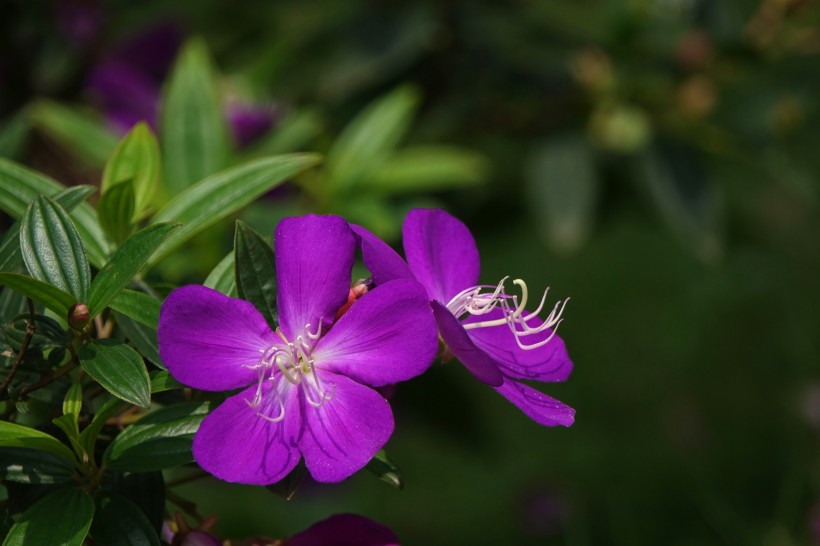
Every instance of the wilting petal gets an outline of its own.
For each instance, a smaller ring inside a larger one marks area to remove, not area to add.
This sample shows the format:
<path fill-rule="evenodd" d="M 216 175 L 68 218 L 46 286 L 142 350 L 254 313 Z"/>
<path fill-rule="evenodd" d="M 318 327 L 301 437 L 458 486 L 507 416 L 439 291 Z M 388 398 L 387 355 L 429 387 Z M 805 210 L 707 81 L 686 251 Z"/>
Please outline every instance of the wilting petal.
<path fill-rule="evenodd" d="M 365 517 L 352 514 L 338 514 L 315 524 L 309 528 L 297 534 L 287 541 L 288 546 L 399 546 L 398 538 L 389 528 Z"/>
<path fill-rule="evenodd" d="M 552 382 L 564 381 L 569 376 L 573 366 L 562 339 L 556 335 L 545 345 L 532 349 L 523 349 L 517 344 L 514 336 L 506 324 L 487 328 L 468 329 L 467 332 L 474 344 L 499 364 L 504 374 L 516 378 Z M 548 329 L 543 332 L 520 338 L 525 345 L 532 345 L 548 338 L 552 331 Z M 485 315 L 466 319 L 463 324 L 480 321 L 493 320 L 503 317 L 503 313 L 499 308 Z M 543 323 L 539 318 L 529 321 L 531 326 L 536 327 Z"/>
<path fill-rule="evenodd" d="M 317 345 L 313 352 L 317 367 L 344 375 L 356 381 L 373 386 L 378 386 L 407 380 L 424 372 L 431 365 L 438 349 L 437 328 L 423 287 L 417 281 L 402 279 L 388 282 L 374 289 L 355 302 Z"/>
<path fill-rule="evenodd" d="M 564 404 L 524 384 L 509 378 L 505 376 L 503 385 L 495 388 L 495 390 L 520 409 L 529 417 L 538 423 L 547 426 L 571 426 L 574 421 L 575 410 Z"/>
<path fill-rule="evenodd" d="M 295 446 L 301 423 L 300 407 L 296 388 L 280 379 L 277 383 L 283 400 L 285 415 L 280 422 L 272 422 L 258 415 L 260 413 L 270 418 L 277 418 L 281 411 L 269 380 L 264 382 L 262 396 L 263 403 L 256 409 L 250 407 L 248 402 L 253 400 L 257 387 L 253 386 L 229 398 L 204 419 L 194 438 L 193 451 L 195 459 L 202 468 L 216 477 L 225 481 L 249 484 L 266 485 L 280 481 L 295 467 L 300 458 L 299 452 Z"/>
<path fill-rule="evenodd" d="M 220 391 L 229 390 L 245 386 L 257 380 L 257 372 L 250 367 L 257 364 L 264 351 L 276 342 L 281 343 L 281 339 L 273 333 L 260 313 L 248 302 L 228 297 L 212 289 L 198 285 L 188 285 L 171 292 L 161 307 L 158 332 L 160 356 L 174 378 L 187 385 L 201 390 Z"/>
<path fill-rule="evenodd" d="M 333 393 L 332 397 L 317 408 L 302 400 L 304 427 L 298 446 L 304 457 L 307 468 L 314 479 L 321 482 L 337 482 L 345 479 L 366 465 L 379 449 L 383 447 L 392 433 L 394 426 L 392 412 L 387 401 L 374 390 L 345 377 L 321 370 L 321 380 L 324 386 Z"/>
<path fill-rule="evenodd" d="M 391 280 L 404 278 L 411 279 L 415 278 L 408 266 L 398 253 L 391 247 L 371 232 L 360 226 L 351 224 L 351 228 L 356 236 L 357 241 L 361 249 L 365 265 L 371 273 L 374 284 L 379 285 Z"/>
<path fill-rule="evenodd" d="M 416 277 L 426 288 L 430 299 L 439 301 L 445 305 L 456 295 L 463 290 L 477 284 L 479 277 L 479 254 L 474 240 L 466 225 L 443 210 L 414 209 L 407 214 L 403 227 L 403 242 L 408 265 Z"/>
<path fill-rule="evenodd" d="M 278 289 L 277 297 L 280 325 L 286 337 L 292 341 L 304 333 L 305 326 L 309 324 L 312 333 L 318 329 L 320 318 L 324 324 L 322 330 L 330 326 L 338 309 L 347 301 L 350 285 L 356 242 L 347 222 L 340 217 L 308 215 L 302 217 L 284 218 L 277 227 L 274 241 Z"/>
<path fill-rule="evenodd" d="M 503 377 L 496 362 L 482 350 L 476 347 L 463 327 L 447 308 L 433 300 L 431 306 L 441 336 L 450 351 L 465 367 L 472 374 L 481 382 L 493 386 L 502 385 Z"/>

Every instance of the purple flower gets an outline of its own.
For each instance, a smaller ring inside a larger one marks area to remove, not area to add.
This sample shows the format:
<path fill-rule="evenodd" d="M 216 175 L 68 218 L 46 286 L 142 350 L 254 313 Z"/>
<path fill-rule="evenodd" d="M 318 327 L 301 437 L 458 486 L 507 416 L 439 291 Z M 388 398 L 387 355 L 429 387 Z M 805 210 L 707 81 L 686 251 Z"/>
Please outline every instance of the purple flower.
<path fill-rule="evenodd" d="M 407 214 L 403 228 L 403 240 L 406 262 L 388 245 L 360 226 L 352 226 L 359 240 L 366 266 L 371 272 L 376 286 L 398 279 L 416 278 L 426 289 L 440 334 L 449 351 L 480 381 L 491 386 L 536 422 L 550 426 L 559 425 L 568 426 L 573 423 L 575 411 L 566 405 L 524 384 L 520 380 L 555 382 L 566 380 L 573 366 L 563 342 L 554 332 L 561 319 L 566 300 L 555 305 L 545 321 L 538 317 L 545 303 L 546 291 L 535 312 L 525 311 L 529 296 L 526 283 L 518 278 L 512 281 L 521 291 L 521 297 L 508 294 L 506 288 L 507 276 L 495 285 L 479 285 L 479 255 L 474 239 L 465 225 L 445 211 L 416 209 Z"/>
<path fill-rule="evenodd" d="M 207 471 L 226 481 L 270 485 L 286 476 L 303 456 L 312 478 L 322 482 L 339 482 L 363 467 L 390 437 L 394 425 L 390 405 L 374 388 L 409 379 L 427 370 L 437 351 L 436 327 L 422 287 L 414 281 L 402 280 L 387 282 L 361 297 L 334 323 L 337 310 L 347 302 L 356 242 L 347 222 L 338 217 L 310 215 L 281 221 L 275 233 L 279 326 L 274 332 L 250 302 L 231 298 L 203 286 L 189 285 L 173 291 L 162 306 L 159 327 L 160 354 L 172 375 L 183 383 L 202 390 L 219 391 L 248 387 L 225 401 L 204 420 L 193 441 L 195 460 Z"/>
<path fill-rule="evenodd" d="M 399 541 L 395 534 L 388 528 L 367 518 L 352 514 L 338 514 L 315 524 L 306 530 L 299 533 L 286 542 L 287 546 L 399 546 Z"/>

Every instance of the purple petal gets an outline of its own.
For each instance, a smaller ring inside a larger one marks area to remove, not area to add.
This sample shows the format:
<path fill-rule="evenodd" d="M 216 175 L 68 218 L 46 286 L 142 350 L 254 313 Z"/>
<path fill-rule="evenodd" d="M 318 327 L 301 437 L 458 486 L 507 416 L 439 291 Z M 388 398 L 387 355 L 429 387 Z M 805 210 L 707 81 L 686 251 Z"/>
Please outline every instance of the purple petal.
<path fill-rule="evenodd" d="M 171 22 L 161 22 L 140 30 L 140 31 L 130 37 L 115 50 L 112 57 L 133 67 L 148 76 L 158 85 L 162 83 L 173 62 L 182 43 L 184 37 L 182 32 L 176 24 Z"/>
<path fill-rule="evenodd" d="M 193 530 L 186 534 L 180 546 L 223 546 L 223 541 L 207 533 L 201 531 Z"/>
<path fill-rule="evenodd" d="M 263 350 L 282 340 L 271 331 L 262 315 L 248 302 L 228 297 L 215 290 L 199 285 L 188 285 L 172 291 L 163 304 L 160 313 L 158 333 L 160 355 L 172 376 L 179 381 L 194 388 L 213 391 L 231 390 L 256 382 L 257 372 L 249 367 L 257 364 Z"/>
<path fill-rule="evenodd" d="M 230 482 L 261 485 L 272 484 L 284 478 L 298 463 L 300 456 L 295 446 L 301 425 L 301 418 L 298 391 L 281 378 L 276 382 L 284 402 L 285 416 L 280 422 L 272 422 L 256 414 L 257 412 L 275 419 L 281 410 L 272 391 L 273 385 L 270 381 L 263 382 L 262 405 L 256 409 L 251 408 L 247 402 L 253 399 L 257 389 L 256 384 L 231 397 L 205 418 L 194 437 L 193 450 L 195 459 L 202 468 L 219 479 Z"/>
<path fill-rule="evenodd" d="M 505 376 L 503 385 L 495 388 L 495 390 L 520 409 L 529 417 L 541 425 L 550 426 L 570 426 L 574 423 L 575 410 L 564 404 L 524 384 L 509 378 Z"/>
<path fill-rule="evenodd" d="M 294 536 L 287 542 L 288 546 L 399 546 L 398 538 L 389 528 L 367 518 L 352 514 L 338 514 L 315 524 Z"/>
<path fill-rule="evenodd" d="M 337 482 L 345 479 L 366 465 L 378 450 L 382 448 L 392 434 L 394 423 L 391 409 L 387 401 L 374 390 L 343 376 L 319 370 L 321 382 L 333 393 L 332 399 L 326 401 L 317 409 L 303 400 L 302 404 L 305 428 L 299 441 L 299 448 L 304 457 L 307 468 L 314 479 L 320 482 Z"/>
<path fill-rule="evenodd" d="M 275 110 L 272 106 L 247 103 L 236 100 L 232 100 L 227 103 L 225 115 L 238 147 L 243 148 L 265 133 L 272 127 L 274 122 Z"/>
<path fill-rule="evenodd" d="M 424 372 L 431 365 L 438 349 L 437 329 L 424 289 L 414 280 L 400 279 L 381 285 L 357 300 L 324 337 L 318 343 L 312 354 L 318 368 L 347 376 L 356 381 L 373 386 L 380 386 L 410 379 Z"/>
<path fill-rule="evenodd" d="M 403 226 L 403 241 L 407 262 L 414 275 L 426 288 L 430 299 L 439 301 L 445 305 L 456 295 L 463 290 L 477 284 L 479 276 L 479 254 L 474 240 L 466 225 L 443 210 L 414 209 L 408 213 Z"/>
<path fill-rule="evenodd" d="M 275 252 L 278 288 L 277 299 L 280 323 L 283 332 L 291 341 L 303 334 L 308 323 L 311 332 L 315 333 L 321 319 L 323 333 L 332 322 L 338 309 L 346 303 L 349 291 L 355 250 L 355 240 L 347 222 L 340 217 L 308 215 L 303 217 L 285 218 L 279 223 L 275 236 Z"/>
<path fill-rule="evenodd" d="M 448 348 L 452 353 L 476 379 L 488 385 L 497 386 L 503 384 L 503 377 L 495 361 L 472 342 L 467 332 L 451 312 L 437 301 L 432 301 L 431 306 L 441 336 Z"/>
<path fill-rule="evenodd" d="M 150 77 L 136 68 L 121 61 L 111 60 L 98 65 L 89 76 L 87 83 L 90 93 L 115 129 L 123 133 L 127 132 L 135 124 L 140 121 L 145 121 L 154 128 L 156 124 L 160 97 L 159 84 L 153 82 Z"/>
<path fill-rule="evenodd" d="M 397 252 L 378 237 L 361 226 L 351 224 L 351 228 L 356 236 L 358 244 L 361 249 L 365 265 L 371 273 L 374 284 L 378 285 L 396 279 L 416 279 L 408 266 Z"/>
<path fill-rule="evenodd" d="M 565 381 L 569 375 L 573 366 L 562 339 L 556 335 L 546 345 L 533 349 L 523 349 L 518 346 L 512 333 L 506 325 L 492 327 L 469 329 L 467 333 L 475 345 L 495 360 L 501 367 L 503 373 L 514 378 L 553 382 Z M 498 308 L 487 314 L 479 317 L 470 317 L 462 323 L 467 324 L 472 322 L 497 319 L 503 317 L 503 312 Z M 535 344 L 549 337 L 553 330 L 548 329 L 543 332 L 521 338 L 524 344 Z M 530 323 L 534 327 L 540 325 L 542 321 L 533 319 Z"/>

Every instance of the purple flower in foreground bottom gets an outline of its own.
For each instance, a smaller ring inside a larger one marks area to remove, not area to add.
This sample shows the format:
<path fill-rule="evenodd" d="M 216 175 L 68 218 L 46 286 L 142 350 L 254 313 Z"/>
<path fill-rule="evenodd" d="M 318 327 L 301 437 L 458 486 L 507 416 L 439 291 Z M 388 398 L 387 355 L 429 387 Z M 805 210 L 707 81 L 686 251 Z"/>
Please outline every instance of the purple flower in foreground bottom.
<path fill-rule="evenodd" d="M 339 514 L 317 523 L 306 530 L 299 533 L 286 542 L 287 546 L 399 546 L 399 540 L 390 529 L 364 517 L 352 514 Z"/>
<path fill-rule="evenodd" d="M 535 421 L 543 425 L 572 425 L 575 411 L 566 405 L 524 384 L 520 380 L 555 382 L 566 380 L 571 371 L 572 365 L 563 342 L 553 330 L 559 324 L 566 301 L 557 303 L 545 321 L 538 317 L 546 298 L 546 292 L 535 312 L 527 312 L 528 290 L 525 282 L 517 278 L 513 282 L 521 291 L 521 297 L 506 293 L 506 277 L 496 285 L 479 285 L 479 255 L 474 239 L 464 224 L 444 211 L 416 209 L 407 214 L 403 228 L 403 242 L 407 263 L 385 243 L 363 228 L 352 226 L 359 239 L 365 263 L 371 272 L 376 286 L 398 279 L 416 278 L 426 289 L 440 334 L 448 349 L 480 381 L 491 386 Z"/>
<path fill-rule="evenodd" d="M 347 301 L 356 242 L 347 222 L 338 217 L 309 216 L 284 219 L 277 228 L 275 238 L 279 325 L 274 333 L 252 304 L 195 284 L 172 291 L 162 306 L 159 324 L 160 355 L 173 376 L 182 383 L 202 390 L 223 391 L 249 386 L 227 400 L 206 417 L 194 438 L 193 455 L 202 468 L 226 481 L 254 484 L 273 484 L 287 475 L 303 456 L 309 472 L 319 482 L 335 482 L 345 479 L 364 466 L 389 438 L 394 426 L 390 404 L 372 388 L 409 379 L 427 370 L 437 351 L 436 327 L 422 287 L 416 281 L 400 280 L 385 283 L 360 298 L 333 324 L 337 310 Z"/>

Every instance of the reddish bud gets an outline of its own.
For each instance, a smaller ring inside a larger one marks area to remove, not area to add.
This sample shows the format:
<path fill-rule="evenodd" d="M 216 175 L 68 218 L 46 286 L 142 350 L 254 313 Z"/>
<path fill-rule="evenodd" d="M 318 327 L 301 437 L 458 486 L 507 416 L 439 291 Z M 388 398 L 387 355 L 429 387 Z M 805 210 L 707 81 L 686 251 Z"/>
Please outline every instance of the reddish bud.
<path fill-rule="evenodd" d="M 83 304 L 75 304 L 69 309 L 68 316 L 68 322 L 72 329 L 80 331 L 88 324 L 90 318 L 90 313 L 88 307 Z"/>
<path fill-rule="evenodd" d="M 354 304 L 356 300 L 366 294 L 370 285 L 370 280 L 359 280 L 351 287 L 348 296 L 348 301 L 337 311 L 334 322 L 338 321 L 341 316 L 348 311 L 350 307 Z"/>

